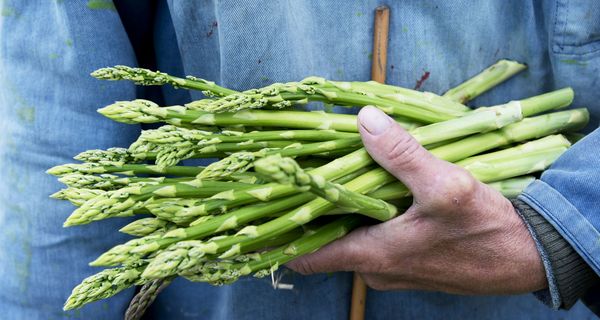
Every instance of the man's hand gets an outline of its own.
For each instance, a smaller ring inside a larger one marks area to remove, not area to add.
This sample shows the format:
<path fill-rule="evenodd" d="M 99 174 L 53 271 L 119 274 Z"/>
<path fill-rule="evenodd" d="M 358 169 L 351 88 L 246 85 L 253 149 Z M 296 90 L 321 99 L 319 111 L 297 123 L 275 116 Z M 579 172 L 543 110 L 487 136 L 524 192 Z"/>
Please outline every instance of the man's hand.
<path fill-rule="evenodd" d="M 501 294 L 529 292 L 545 288 L 547 283 L 543 266 L 534 242 L 525 225 L 515 211 L 510 202 L 499 193 L 472 177 L 470 173 L 460 167 L 436 158 L 417 143 L 415 139 L 387 116 L 376 108 L 366 107 L 359 112 L 358 124 L 364 145 L 374 160 L 409 187 L 415 197 L 412 206 L 401 216 L 381 224 L 362 228 L 312 254 L 300 258 L 288 264 L 292 269 L 305 274 L 320 272 L 345 271 L 357 271 L 371 288 L 382 290 L 401 289 L 416 289 L 442 291 L 461 294 Z"/>

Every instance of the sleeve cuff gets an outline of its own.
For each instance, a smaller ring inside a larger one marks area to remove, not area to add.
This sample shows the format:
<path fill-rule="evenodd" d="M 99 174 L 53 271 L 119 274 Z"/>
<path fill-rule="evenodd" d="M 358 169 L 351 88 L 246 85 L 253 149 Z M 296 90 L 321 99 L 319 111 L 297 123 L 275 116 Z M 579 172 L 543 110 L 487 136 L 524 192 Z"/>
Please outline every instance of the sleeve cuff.
<path fill-rule="evenodd" d="M 544 265 L 549 285 L 549 289 L 540 291 L 535 293 L 537 297 L 555 309 L 563 308 L 568 309 L 574 305 L 593 286 L 598 283 L 598 277 L 590 267 L 574 249 L 549 222 L 530 206 L 522 200 L 513 200 L 513 204 L 519 214 L 523 219 L 536 243 Z"/>

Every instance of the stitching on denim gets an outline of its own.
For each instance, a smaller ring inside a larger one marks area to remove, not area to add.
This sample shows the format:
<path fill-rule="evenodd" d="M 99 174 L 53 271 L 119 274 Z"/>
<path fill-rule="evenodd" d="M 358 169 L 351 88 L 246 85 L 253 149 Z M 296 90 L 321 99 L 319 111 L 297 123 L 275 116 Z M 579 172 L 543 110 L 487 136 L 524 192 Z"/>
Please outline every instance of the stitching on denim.
<path fill-rule="evenodd" d="M 581 48 L 585 46 L 592 45 L 598 45 L 598 48 L 592 50 L 584 53 L 579 53 L 559 52 L 555 52 L 553 49 L 553 53 L 557 55 L 558 55 L 578 56 L 583 57 L 587 55 L 594 54 L 600 51 L 600 40 L 599 40 L 587 44 L 582 46 L 562 46 L 564 47 L 577 48 Z"/>
<path fill-rule="evenodd" d="M 552 33 L 553 31 L 552 38 L 552 52 L 555 53 L 554 45 L 560 47 L 559 42 L 557 39 L 557 34 L 561 36 L 565 32 L 558 32 L 559 30 L 558 26 L 559 16 L 558 11 L 559 13 L 559 6 L 565 5 L 561 3 L 560 2 L 559 4 L 560 0 L 557 0 L 553 3 L 555 4 L 554 9 L 554 19 L 553 28 Z"/>
<path fill-rule="evenodd" d="M 569 0 L 557 0 L 553 3 L 555 4 L 554 19 L 551 43 L 551 50 L 553 54 L 561 54 L 573 56 L 585 56 L 600 51 L 600 40 L 595 40 L 581 45 L 571 44 L 563 44 L 565 41 L 565 35 L 570 9 Z M 582 49 L 588 47 L 594 47 L 598 45 L 598 48 L 594 48 L 590 51 L 582 52 L 583 53 L 569 52 L 567 49 L 573 50 L 575 48 Z M 559 13 L 560 10 L 565 10 L 565 13 L 561 15 Z M 563 19 L 559 25 L 559 17 Z"/>

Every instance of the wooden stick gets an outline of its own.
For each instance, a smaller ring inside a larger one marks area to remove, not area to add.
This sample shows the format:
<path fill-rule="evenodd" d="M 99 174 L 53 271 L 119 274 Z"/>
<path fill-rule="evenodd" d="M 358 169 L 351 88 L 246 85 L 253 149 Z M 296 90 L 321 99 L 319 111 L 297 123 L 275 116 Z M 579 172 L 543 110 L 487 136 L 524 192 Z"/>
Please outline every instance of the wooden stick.
<path fill-rule="evenodd" d="M 387 54 L 389 27 L 389 8 L 386 6 L 380 6 L 375 9 L 374 31 L 373 54 L 371 74 L 372 80 L 382 83 L 384 83 L 386 79 Z"/>
<path fill-rule="evenodd" d="M 372 80 L 385 84 L 387 65 L 387 53 L 389 29 L 389 8 L 386 6 L 380 6 L 375 9 L 372 64 L 371 75 Z M 366 297 L 367 289 L 366 284 L 358 274 L 354 272 L 350 314 L 350 320 L 364 320 L 365 316 Z"/>
<path fill-rule="evenodd" d="M 349 320 L 364 320 L 365 316 L 366 297 L 367 289 L 365 282 L 362 279 L 359 274 L 355 272 L 353 275 L 353 281 L 350 314 Z"/>

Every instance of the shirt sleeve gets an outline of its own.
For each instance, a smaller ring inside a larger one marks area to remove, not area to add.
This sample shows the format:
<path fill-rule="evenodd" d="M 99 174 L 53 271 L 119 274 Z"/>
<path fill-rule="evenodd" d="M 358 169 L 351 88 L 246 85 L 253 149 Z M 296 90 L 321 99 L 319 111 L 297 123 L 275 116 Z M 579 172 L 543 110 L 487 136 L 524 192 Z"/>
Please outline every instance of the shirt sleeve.
<path fill-rule="evenodd" d="M 526 224 L 535 242 L 539 252 L 545 269 L 548 282 L 548 288 L 534 293 L 536 297 L 549 306 L 555 309 L 570 309 L 577 301 L 585 296 L 595 285 L 600 284 L 600 279 L 568 242 L 559 234 L 553 226 L 538 213 L 523 201 L 517 199 L 512 201 L 515 208 Z"/>
<path fill-rule="evenodd" d="M 551 167 L 542 174 L 541 178 L 530 184 L 518 198 L 542 216 L 583 260 L 596 275 L 600 275 L 600 154 L 600 129 L 597 129 L 577 143 L 554 163 Z"/>

